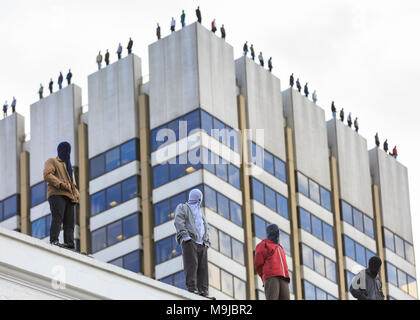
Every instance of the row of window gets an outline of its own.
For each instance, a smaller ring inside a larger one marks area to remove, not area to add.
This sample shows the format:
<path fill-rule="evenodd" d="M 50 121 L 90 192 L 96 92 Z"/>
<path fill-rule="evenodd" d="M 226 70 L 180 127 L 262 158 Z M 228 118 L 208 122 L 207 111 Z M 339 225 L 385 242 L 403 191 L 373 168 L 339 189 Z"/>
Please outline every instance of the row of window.
<path fill-rule="evenodd" d="M 246 287 L 244 281 L 234 276 L 230 273 L 226 271 L 211 263 L 209 263 L 208 265 L 209 271 L 208 269 L 209 277 L 209 285 L 222 292 L 238 300 L 246 300 Z"/>
<path fill-rule="evenodd" d="M 16 194 L 2 201 L 0 201 L 0 222 L 4 220 L 6 220 L 18 214 L 19 202 L 19 198 Z"/>
<path fill-rule="evenodd" d="M 287 219 L 289 218 L 288 209 L 288 202 L 287 198 L 280 194 L 275 191 L 255 178 L 251 178 L 251 184 L 252 188 L 251 197 L 256 200 L 278 213 L 282 216 Z"/>
<path fill-rule="evenodd" d="M 31 232 L 32 236 L 38 238 L 38 239 L 42 239 L 50 235 L 50 229 L 52 216 L 53 215 L 49 214 L 41 218 L 36 220 L 31 223 Z"/>
<path fill-rule="evenodd" d="M 31 187 L 31 207 L 34 207 L 46 201 L 47 201 L 47 183 L 44 181 L 41 182 Z"/>
<path fill-rule="evenodd" d="M 209 235 L 212 248 L 218 251 L 228 257 L 243 265 L 244 265 L 244 244 L 241 242 L 231 237 L 224 232 L 210 225 L 209 226 Z"/>
<path fill-rule="evenodd" d="M 282 181 L 287 183 L 286 166 L 285 162 L 252 141 L 250 141 L 251 158 L 251 162 L 256 165 L 262 168 Z"/>
<path fill-rule="evenodd" d="M 316 202 L 329 211 L 332 211 L 331 206 L 331 196 L 329 191 L 318 184 L 301 173 L 297 171 L 297 182 L 298 192 L 302 194 Z"/>
<path fill-rule="evenodd" d="M 303 264 L 308 267 L 335 283 L 337 282 L 336 275 L 336 263 L 318 252 L 313 249 L 302 243 L 301 244 L 301 251 Z"/>
<path fill-rule="evenodd" d="M 386 266 L 387 280 L 391 283 L 398 287 L 406 293 L 417 299 L 417 284 L 416 279 L 412 277 L 405 272 L 396 267 L 390 263 L 386 261 Z"/>
<path fill-rule="evenodd" d="M 305 280 L 303 281 L 304 291 L 304 299 L 307 300 L 337 300 L 337 298 L 323 290 L 309 282 Z"/>
<path fill-rule="evenodd" d="M 406 260 L 410 263 L 414 265 L 415 264 L 414 255 L 414 249 L 412 245 L 391 231 L 385 228 L 384 229 L 384 239 L 385 247 L 390 250 L 394 252 L 398 255 Z"/>
<path fill-rule="evenodd" d="M 240 172 L 239 168 L 225 160 L 206 148 L 202 148 L 202 158 L 203 168 L 210 172 L 214 174 L 218 177 L 232 185 L 239 190 L 241 188 L 240 183 Z"/>
<path fill-rule="evenodd" d="M 137 250 L 132 252 L 118 258 L 111 261 L 109 261 L 109 263 L 120 267 L 133 272 L 138 273 L 141 271 L 141 250 Z"/>
<path fill-rule="evenodd" d="M 91 235 L 91 239 L 92 253 L 97 252 L 105 248 L 127 239 L 135 235 L 139 234 L 140 224 L 139 213 L 136 213 L 129 216 L 111 223 L 94 231 L 92 231 Z"/>
<path fill-rule="evenodd" d="M 303 208 L 299 207 L 299 227 L 305 230 L 321 240 L 322 240 L 334 248 L 334 238 L 333 227 L 315 216 L 311 214 Z"/>
<path fill-rule="evenodd" d="M 261 239 L 265 239 L 266 237 L 266 228 L 271 223 L 261 218 L 257 215 L 253 213 L 253 219 L 254 235 L 259 238 Z M 279 241 L 285 252 L 287 255 L 291 256 L 290 242 L 290 238 L 289 234 L 279 229 Z"/>
<path fill-rule="evenodd" d="M 104 174 L 124 165 L 137 159 L 139 159 L 139 139 L 133 139 L 123 144 L 113 148 L 91 159 L 90 160 L 90 180 L 94 179 Z"/>
<path fill-rule="evenodd" d="M 190 135 L 194 129 L 194 131 L 201 129 L 211 136 L 230 147 L 234 151 L 238 152 L 239 148 L 239 137 L 238 132 L 218 119 L 201 109 L 197 109 L 168 123 L 156 128 L 152 130 L 151 137 L 151 144 L 152 152 L 156 151 L 159 148 L 179 140 Z M 181 124 L 182 120 L 186 123 Z"/>
<path fill-rule="evenodd" d="M 138 176 L 134 176 L 98 192 L 92 195 L 90 200 L 91 202 L 91 216 L 94 216 L 104 211 L 114 207 L 120 204 L 138 196 L 139 192 L 139 181 Z"/>
<path fill-rule="evenodd" d="M 345 256 L 346 256 L 357 262 L 363 266 L 366 267 L 368 266 L 368 262 L 371 257 L 375 256 L 375 253 L 366 248 L 362 245 L 347 236 L 344 236 L 344 250 Z"/>
<path fill-rule="evenodd" d="M 173 235 L 156 242 L 155 245 L 155 261 L 156 265 L 176 257 L 182 254 L 182 250 L 180 245 L 176 242 L 176 234 Z"/>
<path fill-rule="evenodd" d="M 348 223 L 353 226 L 360 231 L 364 233 L 373 239 L 374 239 L 374 232 L 373 219 L 364 214 L 346 202 L 341 199 L 342 216 L 342 220 Z"/>

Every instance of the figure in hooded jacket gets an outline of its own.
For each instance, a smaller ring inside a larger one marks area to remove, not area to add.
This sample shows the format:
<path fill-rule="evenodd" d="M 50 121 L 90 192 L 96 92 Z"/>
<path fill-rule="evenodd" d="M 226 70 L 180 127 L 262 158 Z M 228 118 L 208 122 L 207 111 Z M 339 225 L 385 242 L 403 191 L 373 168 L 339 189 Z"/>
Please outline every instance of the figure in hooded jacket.
<path fill-rule="evenodd" d="M 361 271 L 353 278 L 350 288 L 350 291 L 353 296 L 354 297 L 359 300 L 384 300 L 384 296 L 382 290 L 382 285 L 381 281 L 378 276 L 382 262 L 377 256 L 374 256 L 369 259 L 368 268 Z"/>
<path fill-rule="evenodd" d="M 290 292 L 289 288 L 290 278 L 285 253 L 282 247 L 279 243 L 279 230 L 278 226 L 274 224 L 268 225 L 266 230 L 267 238 L 263 240 L 256 246 L 254 263 L 256 271 L 261 278 L 263 282 L 266 298 L 268 300 L 290 300 Z"/>

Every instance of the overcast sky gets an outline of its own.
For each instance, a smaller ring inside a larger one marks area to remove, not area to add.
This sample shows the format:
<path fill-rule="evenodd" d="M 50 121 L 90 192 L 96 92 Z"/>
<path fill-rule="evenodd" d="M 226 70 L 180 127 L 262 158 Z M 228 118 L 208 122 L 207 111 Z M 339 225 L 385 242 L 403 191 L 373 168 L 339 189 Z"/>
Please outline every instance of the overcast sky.
<path fill-rule="evenodd" d="M 420 219 L 418 213 L 420 209 L 419 120 L 418 90 L 420 75 L 420 45 L 418 33 L 420 29 L 420 1 L 416 0 L 288 0 L 231 1 L 223 0 L 202 1 L 124 0 L 0 0 L 0 105 L 16 96 L 18 112 L 25 115 L 29 132 L 29 105 L 38 100 L 39 83 L 43 83 L 46 93 L 50 76 L 56 83 L 59 72 L 66 73 L 70 67 L 73 73 L 73 82 L 83 88 L 83 104 L 87 104 L 87 76 L 97 69 L 95 61 L 98 50 L 110 49 L 112 63 L 116 58 L 115 52 L 120 41 L 125 48 L 130 36 L 134 41 L 134 53 L 142 58 L 143 74 L 148 74 L 148 45 L 155 41 L 156 22 L 160 22 L 163 36 L 168 34 L 172 15 L 177 21 L 177 30 L 180 26 L 179 15 L 185 9 L 187 25 L 195 21 L 195 7 L 200 4 L 204 26 L 210 28 L 211 19 L 215 18 L 218 28 L 225 23 L 227 40 L 234 48 L 235 58 L 240 57 L 244 41 L 253 42 L 256 52 L 262 51 L 265 58 L 273 57 L 274 74 L 282 80 L 282 89 L 287 88 L 289 75 L 293 72 L 304 83 L 309 82 L 310 91 L 317 90 L 320 105 L 326 110 L 327 121 L 330 117 L 330 104 L 333 99 L 338 109 L 343 108 L 359 118 L 360 134 L 367 139 L 369 149 L 374 147 L 374 134 L 378 131 L 381 142 L 387 137 L 391 148 L 397 143 L 400 162 L 408 167 L 414 240 L 417 260 L 420 259 Z"/>

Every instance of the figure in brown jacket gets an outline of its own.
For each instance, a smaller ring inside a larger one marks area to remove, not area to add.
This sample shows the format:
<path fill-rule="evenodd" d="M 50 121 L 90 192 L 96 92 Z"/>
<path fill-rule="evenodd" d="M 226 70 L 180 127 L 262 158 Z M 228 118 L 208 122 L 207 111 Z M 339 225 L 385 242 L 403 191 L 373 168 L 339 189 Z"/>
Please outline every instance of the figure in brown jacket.
<path fill-rule="evenodd" d="M 58 157 L 48 159 L 45 163 L 43 175 L 48 185 L 47 196 L 50 206 L 52 217 L 50 232 L 50 244 L 59 245 L 59 235 L 62 223 L 63 224 L 64 234 L 64 247 L 71 249 L 75 249 L 74 240 L 74 207 L 79 199 L 79 192 L 77 189 L 75 178 L 70 160 L 71 146 L 68 142 L 63 142 L 58 145 L 57 149 Z"/>

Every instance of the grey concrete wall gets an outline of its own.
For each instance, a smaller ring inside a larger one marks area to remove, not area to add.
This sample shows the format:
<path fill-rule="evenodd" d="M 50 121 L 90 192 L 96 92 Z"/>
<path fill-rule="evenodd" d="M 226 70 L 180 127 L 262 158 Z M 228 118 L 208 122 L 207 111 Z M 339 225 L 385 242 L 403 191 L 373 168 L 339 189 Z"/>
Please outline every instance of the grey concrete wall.
<path fill-rule="evenodd" d="M 150 102 L 150 125 L 152 129 L 160 125 L 200 107 L 206 110 L 234 128 L 238 127 L 236 103 L 236 90 L 233 54 L 233 47 L 228 44 L 198 23 L 194 23 L 154 43 L 149 46 L 149 66 L 150 78 L 149 82 Z"/>
<path fill-rule="evenodd" d="M 411 243 L 413 243 L 411 211 L 410 209 L 409 188 L 408 175 L 407 168 L 397 161 L 391 156 L 387 154 L 382 150 L 378 148 L 374 148 L 369 151 L 370 165 L 373 181 L 379 187 L 382 219 L 383 226 L 392 231 Z"/>
<path fill-rule="evenodd" d="M 329 160 L 329 153 L 325 115 L 325 111 L 297 91 L 290 88 L 282 92 L 284 112 L 286 117 L 287 125 L 292 128 L 295 152 L 295 163 L 296 169 L 331 191 Z"/>
<path fill-rule="evenodd" d="M 81 97 L 81 88 L 73 84 L 59 91 L 54 93 L 35 103 L 30 106 L 31 139 L 28 144 L 30 155 L 30 182 L 31 186 L 42 181 L 43 181 L 43 170 L 46 159 L 57 157 L 57 147 L 60 142 L 67 141 L 72 145 L 71 160 L 73 166 L 78 166 L 77 129 L 82 104 Z"/>
<path fill-rule="evenodd" d="M 340 198 L 350 203 L 354 207 L 373 218 L 374 216 L 373 209 L 370 166 L 366 139 L 347 126 L 337 119 L 332 119 L 327 122 L 328 138 L 329 147 L 331 148 L 332 155 L 336 157 L 338 166 Z"/>
<path fill-rule="evenodd" d="M 267 70 L 263 68 L 258 64 L 246 57 L 241 57 L 235 61 L 235 66 L 236 76 L 241 92 L 245 99 L 247 114 L 247 127 L 251 129 L 264 129 L 264 148 L 268 150 L 283 160 L 286 160 L 285 149 L 283 106 L 280 84 L 280 80 Z"/>
<path fill-rule="evenodd" d="M 139 137 L 138 112 L 138 99 L 141 80 L 141 59 L 132 54 L 92 74 L 88 78 L 88 90 L 89 110 L 88 123 L 89 159 L 115 146 L 135 137 Z"/>
<path fill-rule="evenodd" d="M 25 120 L 23 116 L 17 113 L 15 113 L 1 120 L 0 121 L 0 200 L 3 200 L 8 197 L 20 192 L 20 176 L 19 155 L 22 150 L 22 145 L 24 137 L 24 130 Z"/>

